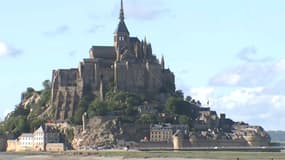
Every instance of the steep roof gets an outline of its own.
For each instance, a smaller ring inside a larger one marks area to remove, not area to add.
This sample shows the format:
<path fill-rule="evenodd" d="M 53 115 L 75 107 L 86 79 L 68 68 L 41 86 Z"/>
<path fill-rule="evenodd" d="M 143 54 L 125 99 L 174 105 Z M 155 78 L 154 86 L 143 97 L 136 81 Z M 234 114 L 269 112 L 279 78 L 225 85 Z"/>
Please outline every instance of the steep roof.
<path fill-rule="evenodd" d="M 92 48 L 90 50 L 90 58 L 97 59 L 95 58 L 110 59 L 115 59 L 115 48 L 112 46 L 92 46 Z"/>
<path fill-rule="evenodd" d="M 130 41 L 131 43 L 140 42 L 140 40 L 136 37 L 130 37 Z"/>
<path fill-rule="evenodd" d="M 124 21 L 120 21 L 115 32 L 118 33 L 128 33 L 129 35 L 129 32 L 126 25 Z"/>

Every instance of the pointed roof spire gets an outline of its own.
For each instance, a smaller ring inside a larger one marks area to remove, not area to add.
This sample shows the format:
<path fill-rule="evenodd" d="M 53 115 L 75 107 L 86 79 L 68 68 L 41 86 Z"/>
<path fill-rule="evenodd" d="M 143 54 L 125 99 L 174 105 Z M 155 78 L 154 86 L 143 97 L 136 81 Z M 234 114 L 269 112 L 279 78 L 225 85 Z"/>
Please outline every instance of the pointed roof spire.
<path fill-rule="evenodd" d="M 123 0 L 121 0 L 121 5 L 120 12 L 120 16 L 119 17 L 120 21 L 124 21 L 124 13 L 123 4 Z"/>
<path fill-rule="evenodd" d="M 123 4 L 123 0 L 121 0 L 121 6 L 119 18 L 120 20 L 117 28 L 115 32 L 118 33 L 125 33 L 129 34 L 129 32 L 126 25 L 124 21 L 124 15 Z"/>

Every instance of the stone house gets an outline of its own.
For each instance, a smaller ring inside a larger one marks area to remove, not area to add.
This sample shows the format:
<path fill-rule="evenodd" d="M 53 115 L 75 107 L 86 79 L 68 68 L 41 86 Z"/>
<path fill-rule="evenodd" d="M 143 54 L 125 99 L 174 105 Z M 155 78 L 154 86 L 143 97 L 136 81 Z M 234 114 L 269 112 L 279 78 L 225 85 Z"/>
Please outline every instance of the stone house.
<path fill-rule="evenodd" d="M 172 142 L 172 137 L 175 132 L 179 130 L 183 133 L 186 134 L 189 132 L 189 127 L 186 125 L 173 125 L 169 123 L 165 123 L 167 124 L 154 124 L 150 126 L 150 142 Z"/>
<path fill-rule="evenodd" d="M 46 146 L 57 146 L 55 150 L 60 151 L 64 150 L 64 145 L 59 143 L 59 133 L 51 132 L 50 130 L 46 130 L 47 127 L 43 127 L 41 126 L 32 133 L 22 133 L 17 139 L 11 140 L 7 140 L 7 146 L 6 151 L 9 152 L 16 152 L 35 151 L 46 151 Z M 54 149 L 50 149 L 48 150 L 52 150 Z"/>

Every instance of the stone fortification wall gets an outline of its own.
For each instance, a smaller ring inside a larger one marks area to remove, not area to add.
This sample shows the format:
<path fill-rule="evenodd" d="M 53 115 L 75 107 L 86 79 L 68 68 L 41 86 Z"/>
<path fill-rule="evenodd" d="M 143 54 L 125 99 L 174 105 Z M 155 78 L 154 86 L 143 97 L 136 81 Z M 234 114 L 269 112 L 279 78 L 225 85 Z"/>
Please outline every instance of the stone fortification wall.
<path fill-rule="evenodd" d="M 150 149 L 148 150 L 155 149 L 173 149 L 173 144 L 172 142 L 166 143 L 168 142 L 140 142 L 138 145 L 139 150 L 140 148 L 143 149 Z"/>
<path fill-rule="evenodd" d="M 72 69 L 68 70 L 57 70 L 53 71 L 52 88 L 52 106 L 55 107 L 55 118 L 63 120 L 73 115 L 75 108 L 78 104 L 81 96 L 82 94 L 82 85 L 80 85 L 80 83 L 79 78 L 78 80 L 79 74 L 78 69 Z"/>
<path fill-rule="evenodd" d="M 65 148 L 63 143 L 47 143 L 46 146 L 46 151 L 51 152 L 62 152 L 66 149 Z"/>
<path fill-rule="evenodd" d="M 114 73 L 115 77 L 115 81 L 116 89 L 119 90 L 135 92 L 139 92 L 142 91 L 147 87 L 145 82 L 146 74 L 145 66 L 142 64 L 133 64 L 126 61 L 122 61 L 122 62 L 115 63 Z"/>
<path fill-rule="evenodd" d="M 170 73 L 172 72 L 165 72 L 165 74 L 161 68 L 160 64 L 156 63 L 142 62 L 133 63 L 126 61 L 121 61 L 114 64 L 114 70 L 116 89 L 125 91 L 134 92 L 139 94 L 150 95 L 152 96 L 157 95 L 161 92 L 164 85 L 169 85 L 169 83 L 173 83 L 174 85 L 174 76 Z"/>
<path fill-rule="evenodd" d="M 222 147 L 227 147 L 244 146 L 248 146 L 248 145 L 247 141 L 242 139 L 234 140 L 226 140 L 222 139 L 218 140 L 200 139 L 202 140 L 196 140 L 194 141 L 190 140 L 190 143 L 184 143 L 188 145 L 184 147 L 216 147 L 216 146 L 220 147 L 224 146 Z"/>

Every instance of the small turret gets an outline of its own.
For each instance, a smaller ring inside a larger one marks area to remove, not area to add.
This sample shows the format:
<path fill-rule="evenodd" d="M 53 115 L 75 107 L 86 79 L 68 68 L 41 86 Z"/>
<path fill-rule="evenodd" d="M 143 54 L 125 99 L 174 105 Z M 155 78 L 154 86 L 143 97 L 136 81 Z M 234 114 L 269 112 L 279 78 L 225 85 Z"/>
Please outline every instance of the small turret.
<path fill-rule="evenodd" d="M 165 65 L 164 56 L 162 56 L 161 61 L 161 69 L 164 70 L 165 69 Z"/>

